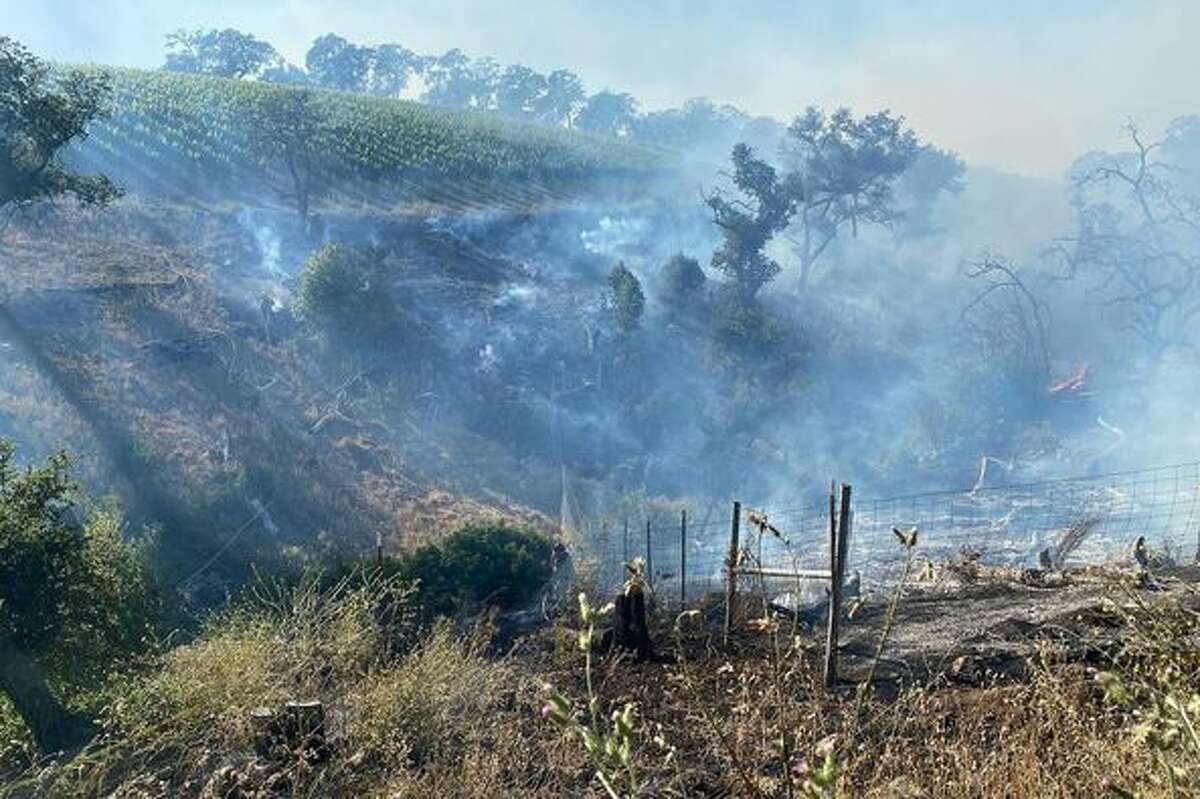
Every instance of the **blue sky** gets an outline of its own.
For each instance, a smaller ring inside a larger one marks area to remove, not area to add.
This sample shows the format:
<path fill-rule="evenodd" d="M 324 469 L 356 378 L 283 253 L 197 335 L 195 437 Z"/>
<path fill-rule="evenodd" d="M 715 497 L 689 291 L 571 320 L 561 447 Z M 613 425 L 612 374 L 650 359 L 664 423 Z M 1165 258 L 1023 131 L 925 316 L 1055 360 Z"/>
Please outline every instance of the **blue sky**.
<path fill-rule="evenodd" d="M 652 109 L 702 94 L 755 112 L 790 117 L 807 104 L 846 105 L 860 112 L 886 107 L 905 115 L 926 138 L 956 150 L 973 163 L 1031 175 L 1056 176 L 1083 150 L 1117 146 L 1127 117 L 1156 133 L 1174 116 L 1200 111 L 1193 78 L 1200 73 L 1200 49 L 1193 40 L 1200 27 L 1200 4 L 1193 0 L 1083 1 L 987 0 L 893 0 L 747 0 L 724 2 L 709 0 L 444 0 L 373 2 L 362 0 L 194 0 L 186 5 L 147 0 L 0 0 L 0 31 L 55 59 L 148 66 L 161 64 L 163 36 L 177 27 L 233 26 L 267 39 L 298 63 L 312 38 L 331 31 L 364 43 L 397 42 L 420 52 L 441 52 L 452 47 L 544 69 L 571 67 L 594 88 L 610 87 L 631 92 Z"/>

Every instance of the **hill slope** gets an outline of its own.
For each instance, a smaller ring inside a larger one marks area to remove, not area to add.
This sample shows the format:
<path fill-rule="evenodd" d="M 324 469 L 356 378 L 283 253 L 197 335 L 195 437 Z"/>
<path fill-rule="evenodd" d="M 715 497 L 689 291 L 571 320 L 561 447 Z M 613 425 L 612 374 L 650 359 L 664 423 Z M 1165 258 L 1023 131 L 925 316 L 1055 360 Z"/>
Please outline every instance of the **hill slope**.
<path fill-rule="evenodd" d="M 293 194 L 296 170 L 325 200 L 350 201 L 377 209 L 418 205 L 463 210 L 482 207 L 528 210 L 594 191 L 599 183 L 617 183 L 671 167 L 672 158 L 664 153 L 598 136 L 506 120 L 490 115 L 446 110 L 417 103 L 324 90 L 128 68 L 87 67 L 113 76 L 113 116 L 92 126 L 92 137 L 75 148 L 74 157 L 81 167 L 105 171 L 120 184 L 141 195 L 180 200 L 238 200 L 270 194 L 280 198 Z"/>

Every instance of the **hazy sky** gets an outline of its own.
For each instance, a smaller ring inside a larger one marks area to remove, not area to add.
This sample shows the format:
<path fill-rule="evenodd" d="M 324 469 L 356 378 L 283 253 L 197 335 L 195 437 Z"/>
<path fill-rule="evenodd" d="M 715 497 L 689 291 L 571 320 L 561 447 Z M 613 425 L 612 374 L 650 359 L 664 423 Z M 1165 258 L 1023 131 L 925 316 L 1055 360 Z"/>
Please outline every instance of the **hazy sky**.
<path fill-rule="evenodd" d="M 161 64 L 163 36 L 177 27 L 235 27 L 269 40 L 297 64 L 313 38 L 330 31 L 362 43 L 397 42 L 421 53 L 439 53 L 456 46 L 473 56 L 491 55 L 505 63 L 518 61 L 543 70 L 566 66 L 580 74 L 591 89 L 608 87 L 631 92 L 649 109 L 673 104 L 700 94 L 755 112 L 790 117 L 807 104 L 847 105 L 859 112 L 887 107 L 906 116 L 925 137 L 961 153 L 969 162 L 1022 173 L 1056 177 L 1084 150 L 1117 146 L 1121 126 L 1129 116 L 1156 134 L 1174 116 L 1200 111 L 1195 82 L 1200 72 L 1200 2 L 1193 0 L 923 0 L 866 2 L 862 0 L 519 0 L 390 0 L 194 0 L 186 4 L 147 0 L 0 0 L 0 32 L 17 38 L 41 54 L 58 59 L 145 66 Z"/>

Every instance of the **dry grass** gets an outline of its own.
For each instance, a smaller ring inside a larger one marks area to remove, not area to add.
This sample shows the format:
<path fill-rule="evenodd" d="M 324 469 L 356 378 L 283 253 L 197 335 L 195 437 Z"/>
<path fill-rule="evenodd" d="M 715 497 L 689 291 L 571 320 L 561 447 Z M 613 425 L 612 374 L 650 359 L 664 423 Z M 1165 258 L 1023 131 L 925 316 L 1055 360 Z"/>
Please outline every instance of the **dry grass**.
<path fill-rule="evenodd" d="M 415 636 L 405 614 L 386 617 L 377 612 L 393 584 L 261 591 L 254 601 L 218 618 L 199 639 L 166 655 L 155 673 L 128 685 L 108 711 L 106 737 L 69 764 L 30 769 L 10 794 L 58 796 L 280 796 L 545 797 L 606 795 L 584 750 L 539 714 L 550 682 L 586 717 L 583 654 L 571 645 L 574 618 L 536 633 L 505 658 L 488 654 L 486 629 L 459 632 L 446 622 Z M 639 665 L 614 655 L 596 659 L 593 676 L 601 717 L 631 701 L 636 707 L 632 758 L 641 796 L 754 797 L 1173 796 L 1196 791 L 1196 753 L 1145 729 L 1151 684 L 1160 696 L 1194 696 L 1196 665 L 1176 644 L 1193 639 L 1200 626 L 1186 607 L 1131 603 L 1115 595 L 1121 645 L 1108 665 L 1125 681 L 1127 702 L 1113 702 L 1093 669 L 1046 645 L 1030 665 L 1028 678 L 963 685 L 941 678 L 864 701 L 852 688 L 831 696 L 819 686 L 818 645 L 770 622 L 746 628 L 725 648 L 703 613 L 659 621 L 658 642 L 676 653 L 674 658 Z M 316 697 L 326 705 L 331 752 L 316 762 L 301 753 L 268 763 L 252 755 L 251 708 Z M 825 787 L 811 779 L 828 752 L 836 771 Z"/>

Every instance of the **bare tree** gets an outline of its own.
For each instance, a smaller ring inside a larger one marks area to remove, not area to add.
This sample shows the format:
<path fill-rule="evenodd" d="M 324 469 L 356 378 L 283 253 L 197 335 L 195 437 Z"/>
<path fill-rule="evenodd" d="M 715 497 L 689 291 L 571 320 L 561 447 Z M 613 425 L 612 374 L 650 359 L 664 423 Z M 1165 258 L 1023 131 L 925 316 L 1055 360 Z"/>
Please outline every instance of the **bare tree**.
<path fill-rule="evenodd" d="M 1073 199 L 1077 215 L 1077 233 L 1058 242 L 1052 250 L 1065 264 L 1064 278 L 1086 277 L 1095 298 L 1119 315 L 1122 324 L 1158 352 L 1172 342 L 1182 339 L 1191 320 L 1200 312 L 1200 203 L 1175 189 L 1176 167 L 1157 157 L 1163 142 L 1147 142 L 1132 121 L 1125 127 L 1133 148 L 1132 152 L 1104 156 L 1074 176 Z"/>
<path fill-rule="evenodd" d="M 992 355 L 999 357 L 1018 357 L 1027 362 L 1034 363 L 1044 379 L 1050 376 L 1051 368 L 1047 337 L 1048 308 L 1028 287 L 1017 268 L 1003 258 L 987 255 L 980 261 L 967 264 L 965 273 L 968 278 L 986 283 L 962 310 L 960 320 L 975 334 L 979 336 Z"/>

